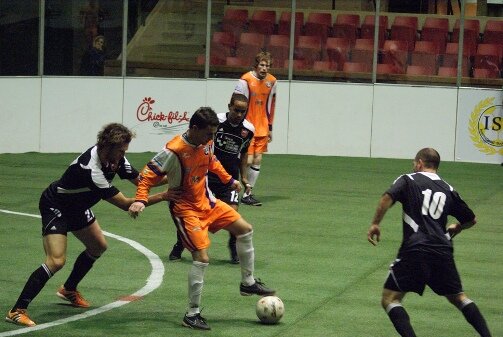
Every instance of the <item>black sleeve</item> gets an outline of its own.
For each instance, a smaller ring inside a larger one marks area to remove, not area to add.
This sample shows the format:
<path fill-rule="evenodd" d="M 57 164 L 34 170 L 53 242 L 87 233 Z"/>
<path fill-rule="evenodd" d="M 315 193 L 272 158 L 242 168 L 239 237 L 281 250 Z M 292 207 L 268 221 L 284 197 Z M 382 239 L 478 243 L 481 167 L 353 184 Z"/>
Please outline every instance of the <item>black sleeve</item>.
<path fill-rule="evenodd" d="M 403 202 L 406 192 L 407 183 L 407 179 L 405 175 L 402 175 L 395 180 L 392 185 L 385 193 L 390 195 L 393 200 L 393 202 L 400 201 L 398 202 Z"/>
<path fill-rule="evenodd" d="M 453 191 L 452 193 L 452 197 L 454 201 L 454 206 L 451 212 L 452 213 L 451 215 L 455 217 L 461 224 L 464 223 L 471 221 L 475 219 L 475 214 L 461 198 L 457 192 Z"/>
<path fill-rule="evenodd" d="M 117 173 L 121 179 L 133 180 L 137 178 L 139 174 L 139 172 L 130 164 L 128 160 L 124 157 L 121 161 Z"/>

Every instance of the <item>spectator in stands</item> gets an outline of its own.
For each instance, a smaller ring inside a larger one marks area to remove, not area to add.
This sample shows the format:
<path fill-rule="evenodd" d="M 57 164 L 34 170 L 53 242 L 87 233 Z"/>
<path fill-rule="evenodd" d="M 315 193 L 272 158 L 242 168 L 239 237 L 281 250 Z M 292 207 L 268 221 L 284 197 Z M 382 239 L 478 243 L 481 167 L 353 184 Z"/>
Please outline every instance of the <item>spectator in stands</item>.
<path fill-rule="evenodd" d="M 246 119 L 254 125 L 255 129 L 255 134 L 248 151 L 249 159 L 248 181 L 253 189 L 259 176 L 262 158 L 262 154 L 267 152 L 267 146 L 273 139 L 272 134 L 276 96 L 276 78 L 268 72 L 272 63 L 272 58 L 270 52 L 261 52 L 256 55 L 254 69 L 241 76 L 234 90 L 235 93 L 244 94 L 249 100 L 249 105 Z M 254 197 L 250 188 L 250 192 L 245 191 L 241 200 L 243 204 L 261 207 L 262 203 Z"/>
<path fill-rule="evenodd" d="M 93 45 L 91 48 L 84 52 L 81 63 L 80 71 L 80 75 L 89 76 L 104 76 L 105 48 L 105 40 L 104 36 L 99 35 L 94 38 Z"/>

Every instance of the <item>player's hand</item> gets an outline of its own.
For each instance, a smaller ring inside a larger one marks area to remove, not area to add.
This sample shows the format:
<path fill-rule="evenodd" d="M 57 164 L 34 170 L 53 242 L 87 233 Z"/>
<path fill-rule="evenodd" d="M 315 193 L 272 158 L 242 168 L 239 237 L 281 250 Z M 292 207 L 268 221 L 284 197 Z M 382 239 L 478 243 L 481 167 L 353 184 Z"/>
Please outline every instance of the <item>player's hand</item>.
<path fill-rule="evenodd" d="M 243 183 L 243 184 L 245 188 L 245 194 L 251 194 L 252 188 L 252 186 L 248 183 Z"/>
<path fill-rule="evenodd" d="M 184 192 L 182 187 L 181 186 L 179 187 L 171 188 L 164 192 L 163 196 L 163 200 L 170 201 L 175 201 L 175 202 L 180 200 Z"/>
<path fill-rule="evenodd" d="M 144 204 L 141 202 L 136 201 L 130 205 L 128 212 L 130 216 L 134 219 L 134 218 L 138 217 L 139 213 L 141 213 L 145 208 L 145 204 Z"/>
<path fill-rule="evenodd" d="M 460 233 L 462 229 L 460 224 L 456 223 L 455 223 L 448 226 L 447 231 L 449 233 L 451 240 L 455 236 Z"/>
<path fill-rule="evenodd" d="M 239 192 L 242 190 L 242 186 L 240 182 L 238 180 L 234 180 L 231 186 L 231 189 L 236 191 Z"/>
<path fill-rule="evenodd" d="M 380 230 L 379 225 L 373 224 L 372 224 L 369 229 L 367 234 L 367 238 L 369 242 L 375 246 L 377 245 L 377 244 L 380 240 Z"/>
<path fill-rule="evenodd" d="M 271 131 L 269 131 L 268 136 L 268 143 L 272 142 L 273 138 L 273 132 Z"/>

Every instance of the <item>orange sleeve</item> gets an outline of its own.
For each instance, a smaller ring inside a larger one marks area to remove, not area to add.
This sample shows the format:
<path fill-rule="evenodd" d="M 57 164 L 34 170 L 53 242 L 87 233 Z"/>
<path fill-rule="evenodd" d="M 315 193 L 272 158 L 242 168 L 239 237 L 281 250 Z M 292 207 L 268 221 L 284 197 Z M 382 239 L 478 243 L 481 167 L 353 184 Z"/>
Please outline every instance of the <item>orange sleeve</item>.
<path fill-rule="evenodd" d="M 227 172 L 216 157 L 215 155 L 212 155 L 210 161 L 208 170 L 217 175 L 221 181 L 227 184 L 228 183 L 233 179 L 231 175 Z"/>
<path fill-rule="evenodd" d="M 142 202 L 147 205 L 148 199 L 149 192 L 152 186 L 155 186 L 160 183 L 164 176 L 163 174 L 160 175 L 150 168 L 152 161 L 146 165 L 140 174 L 136 192 L 135 200 Z"/>

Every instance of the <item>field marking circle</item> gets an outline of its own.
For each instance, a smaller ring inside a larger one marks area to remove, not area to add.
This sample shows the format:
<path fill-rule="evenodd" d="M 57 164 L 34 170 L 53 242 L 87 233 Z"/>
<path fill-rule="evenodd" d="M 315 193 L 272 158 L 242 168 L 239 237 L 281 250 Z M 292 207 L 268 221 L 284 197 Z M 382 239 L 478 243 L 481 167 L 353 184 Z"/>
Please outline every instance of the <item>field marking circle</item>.
<path fill-rule="evenodd" d="M 148 278 L 145 286 L 129 296 L 125 296 L 126 299 L 120 300 L 110 303 L 98 308 L 89 310 L 85 312 L 62 319 L 37 325 L 33 327 L 28 327 L 0 333 L 0 337 L 18 335 L 44 329 L 64 324 L 97 315 L 110 310 L 120 307 L 148 294 L 156 289 L 161 285 L 165 269 L 160 257 L 139 243 L 130 239 L 111 233 L 103 231 L 104 235 L 123 242 L 129 245 L 140 252 L 147 257 L 152 267 L 152 271 Z M 9 211 L 0 209 L 1 213 L 11 214 L 31 217 L 40 218 L 40 215 Z"/>

